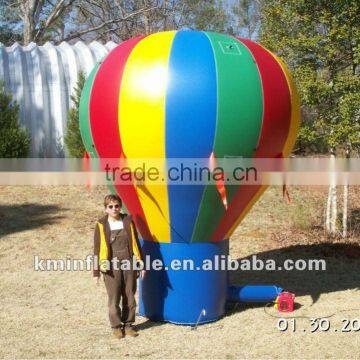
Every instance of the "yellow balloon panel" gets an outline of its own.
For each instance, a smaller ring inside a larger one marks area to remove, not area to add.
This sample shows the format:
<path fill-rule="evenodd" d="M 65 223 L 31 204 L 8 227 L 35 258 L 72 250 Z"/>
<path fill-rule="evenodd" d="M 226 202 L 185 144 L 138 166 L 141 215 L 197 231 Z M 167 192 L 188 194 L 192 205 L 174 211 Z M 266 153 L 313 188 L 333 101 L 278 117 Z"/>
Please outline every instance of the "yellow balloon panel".
<path fill-rule="evenodd" d="M 279 64 L 283 71 L 287 81 L 289 88 L 291 100 L 291 114 L 290 127 L 285 145 L 284 144 L 283 155 L 284 157 L 288 157 L 295 143 L 297 137 L 298 131 L 300 124 L 300 117 L 301 119 L 300 110 L 300 99 L 298 93 L 291 75 L 285 63 L 279 58 L 275 54 L 271 53 L 271 54 L 276 60 Z"/>
<path fill-rule="evenodd" d="M 124 70 L 120 91 L 119 108 L 119 130 L 123 149 L 128 165 L 134 169 L 140 163 L 134 159 L 148 159 L 159 158 L 160 173 L 165 172 L 165 102 L 168 77 L 168 65 L 172 42 L 176 31 L 168 31 L 147 36 L 135 46 L 129 57 Z M 161 185 L 154 185 L 146 181 L 136 188 L 146 219 L 147 223 L 155 241 L 170 242 L 170 225 L 167 186 L 165 182 Z"/>

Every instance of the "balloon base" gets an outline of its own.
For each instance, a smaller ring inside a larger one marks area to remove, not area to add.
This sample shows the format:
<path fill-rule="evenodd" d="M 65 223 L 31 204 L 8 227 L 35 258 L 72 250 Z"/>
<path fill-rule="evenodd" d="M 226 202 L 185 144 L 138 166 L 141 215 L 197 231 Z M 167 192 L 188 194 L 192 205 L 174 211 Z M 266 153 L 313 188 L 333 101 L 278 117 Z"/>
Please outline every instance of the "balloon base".
<path fill-rule="evenodd" d="M 145 255 L 145 261 L 148 265 L 158 263 L 159 271 L 150 266 L 146 273 L 144 279 L 140 279 L 139 294 L 139 315 L 147 318 L 152 321 L 167 322 L 184 325 L 197 325 L 216 321 L 224 315 L 226 302 L 273 302 L 282 293 L 283 289 L 272 285 L 262 285 L 228 286 L 228 273 L 225 265 L 229 251 L 229 243 L 227 239 L 216 243 L 160 243 L 148 241 L 142 241 L 142 248 Z"/>
<path fill-rule="evenodd" d="M 144 316 L 153 321 L 164 321 L 176 324 L 190 325 L 201 324 L 215 321 L 224 315 L 227 296 L 228 280 L 228 272 L 219 268 L 219 260 L 226 257 L 229 252 L 229 243 L 227 239 L 216 243 L 161 243 L 149 241 L 142 241 L 142 248 L 147 260 L 151 262 L 157 261 L 164 265 L 161 270 L 148 269 L 145 278 L 140 280 L 139 293 L 139 315 Z"/>

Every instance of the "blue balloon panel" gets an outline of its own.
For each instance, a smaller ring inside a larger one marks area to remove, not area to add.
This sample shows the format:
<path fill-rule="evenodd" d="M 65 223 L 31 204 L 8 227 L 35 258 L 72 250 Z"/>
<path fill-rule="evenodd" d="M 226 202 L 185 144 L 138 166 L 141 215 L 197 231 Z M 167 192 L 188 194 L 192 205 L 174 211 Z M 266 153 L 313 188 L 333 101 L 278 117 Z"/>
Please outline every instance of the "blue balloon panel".
<path fill-rule="evenodd" d="M 205 34 L 197 31 L 177 31 L 172 46 L 169 61 L 169 75 L 166 99 L 166 158 L 209 158 L 213 149 L 217 112 L 217 93 L 216 66 L 212 46 Z M 196 184 L 186 186 L 168 185 L 169 206 L 171 225 L 171 236 L 172 242 L 189 242 L 193 233 L 198 212 L 205 186 Z"/>

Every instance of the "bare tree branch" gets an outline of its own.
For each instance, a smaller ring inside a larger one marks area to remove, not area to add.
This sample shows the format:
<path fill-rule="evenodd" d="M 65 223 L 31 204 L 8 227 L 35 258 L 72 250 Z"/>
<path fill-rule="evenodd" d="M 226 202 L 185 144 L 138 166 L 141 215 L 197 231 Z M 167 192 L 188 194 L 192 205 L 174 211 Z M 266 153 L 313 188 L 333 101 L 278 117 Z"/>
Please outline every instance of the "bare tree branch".
<path fill-rule="evenodd" d="M 100 30 L 108 25 L 119 23 L 137 15 L 143 13 L 156 9 L 159 6 L 153 6 L 155 7 L 147 8 L 143 8 L 139 10 L 118 18 L 105 21 L 98 25 L 82 30 L 71 33 L 63 39 L 65 40 L 63 41 L 68 41 L 76 38 L 86 34 L 92 32 Z"/>
<path fill-rule="evenodd" d="M 43 25 L 39 28 L 34 37 L 34 41 L 36 41 L 43 35 L 47 28 L 49 28 L 63 13 L 63 12 L 73 4 L 75 0 L 68 0 L 70 2 L 66 3 L 67 0 L 63 0 L 59 0 L 54 7 L 46 20 Z"/>

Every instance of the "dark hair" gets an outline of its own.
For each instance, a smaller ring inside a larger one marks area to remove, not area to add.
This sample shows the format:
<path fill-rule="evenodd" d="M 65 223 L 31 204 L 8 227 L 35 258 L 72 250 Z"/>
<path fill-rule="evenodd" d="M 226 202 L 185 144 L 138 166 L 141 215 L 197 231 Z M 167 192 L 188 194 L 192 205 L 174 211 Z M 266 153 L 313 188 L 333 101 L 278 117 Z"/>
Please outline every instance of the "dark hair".
<path fill-rule="evenodd" d="M 107 207 L 107 205 L 111 202 L 115 202 L 115 201 L 119 202 L 120 206 L 122 205 L 122 201 L 120 197 L 118 195 L 108 194 L 110 195 L 106 195 L 104 199 L 104 206 Z"/>

